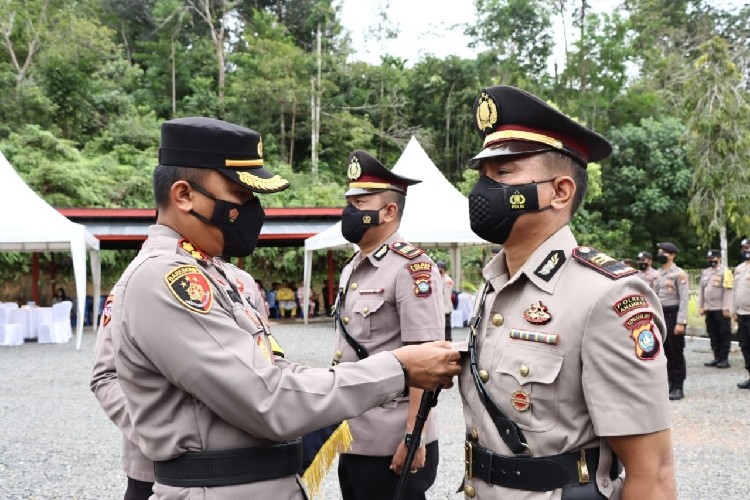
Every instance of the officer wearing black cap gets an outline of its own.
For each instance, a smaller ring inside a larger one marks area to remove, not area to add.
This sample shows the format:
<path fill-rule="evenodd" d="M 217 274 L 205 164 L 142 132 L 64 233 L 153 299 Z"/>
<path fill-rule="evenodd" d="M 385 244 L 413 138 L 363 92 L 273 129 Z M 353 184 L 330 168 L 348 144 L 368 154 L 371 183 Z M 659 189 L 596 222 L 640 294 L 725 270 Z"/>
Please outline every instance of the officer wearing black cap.
<path fill-rule="evenodd" d="M 341 225 L 343 237 L 360 247 L 341 272 L 339 296 L 335 306 L 336 342 L 334 354 L 334 364 L 363 359 L 385 350 L 444 338 L 443 293 L 442 282 L 434 261 L 420 249 L 404 241 L 398 231 L 410 187 L 422 181 L 395 174 L 366 152 L 354 151 L 347 159 L 346 168 L 349 188 L 345 194 L 347 204 L 343 211 Z M 425 493 L 436 479 L 439 454 L 436 414 L 431 412 L 421 435 L 411 435 L 423 391 L 411 389 L 407 396 L 391 404 L 369 410 L 360 416 L 348 420 L 353 439 L 352 448 L 340 456 L 338 474 L 343 500 L 376 500 L 393 498 L 405 463 L 407 446 L 412 439 L 419 442 L 406 487 L 404 498 L 415 500 L 426 498 Z"/>
<path fill-rule="evenodd" d="M 750 374 L 750 239 L 745 238 L 740 241 L 740 255 L 742 262 L 735 268 L 734 275 L 734 289 L 732 310 L 733 316 L 738 325 L 737 335 L 744 362 L 745 368 Z M 750 389 L 750 378 L 738 383 L 737 386 L 741 389 Z"/>
<path fill-rule="evenodd" d="M 530 94 L 514 87 L 500 86 L 483 89 L 474 104 L 474 118 L 484 149 L 469 164 L 481 174 L 469 197 L 471 227 L 477 235 L 504 248 L 483 268 L 485 284 L 479 293 L 460 380 L 466 426 L 464 495 L 469 498 L 579 499 L 620 498 L 626 488 L 633 495 L 661 499 L 676 497 L 662 335 L 665 329 L 657 297 L 645 282 L 635 277 L 636 270 L 591 247 L 577 245 L 568 223 L 586 194 L 587 163 L 604 159 L 612 152 L 608 141 Z"/>
<path fill-rule="evenodd" d="M 321 369 L 302 367 L 284 359 L 282 350 L 271 334 L 262 297 L 252 277 L 220 259 L 220 255 L 244 257 L 254 250 L 265 215 L 257 196 L 287 189 L 289 182 L 264 167 L 261 135 L 250 129 L 211 118 L 183 118 L 163 123 L 158 165 L 154 173 L 154 193 L 159 214 L 141 250 L 114 287 L 106 304 L 102 322 L 111 334 L 111 349 L 97 349 L 98 356 L 114 356 L 115 372 L 110 374 L 108 414 L 130 421 L 123 431 L 154 464 L 155 485 L 151 499 L 187 499 L 196 495 L 218 499 L 252 498 L 301 499 L 308 497 L 298 475 L 304 467 L 300 435 L 396 400 L 409 384 L 429 389 L 451 381 L 459 355 L 446 346 L 428 345 L 412 346 L 374 355 L 362 362 Z M 97 369 L 91 382 L 95 392 L 105 376 Z M 430 363 L 432 375 L 421 367 Z"/>
<path fill-rule="evenodd" d="M 653 261 L 651 253 L 644 251 L 640 251 L 637 256 L 638 277 L 643 280 L 653 289 L 657 272 L 652 266 Z"/>
<path fill-rule="evenodd" d="M 661 265 L 654 283 L 654 289 L 660 300 L 667 328 L 667 333 L 664 343 L 669 384 L 669 400 L 680 400 L 684 398 L 684 381 L 686 377 L 686 363 L 684 354 L 685 342 L 685 333 L 688 311 L 689 287 L 688 275 L 674 263 L 679 248 L 670 242 L 657 243 L 657 260 Z"/>
<path fill-rule="evenodd" d="M 702 272 L 700 281 L 698 298 L 699 314 L 705 315 L 706 327 L 714 357 L 711 361 L 704 363 L 704 365 L 719 368 L 729 368 L 728 356 L 731 344 L 731 325 L 730 321 L 733 295 L 733 284 L 734 280 L 732 271 L 721 263 L 721 251 L 717 249 L 710 249 L 706 256 L 706 268 Z"/>

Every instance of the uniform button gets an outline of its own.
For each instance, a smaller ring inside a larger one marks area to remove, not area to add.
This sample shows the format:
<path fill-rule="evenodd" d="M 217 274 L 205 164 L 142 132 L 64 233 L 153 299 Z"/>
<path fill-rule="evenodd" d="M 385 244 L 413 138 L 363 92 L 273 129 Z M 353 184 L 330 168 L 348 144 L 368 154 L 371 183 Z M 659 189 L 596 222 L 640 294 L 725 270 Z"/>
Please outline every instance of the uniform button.
<path fill-rule="evenodd" d="M 369 311 L 369 309 L 366 305 L 362 310 L 364 314 L 367 314 Z"/>
<path fill-rule="evenodd" d="M 472 428 L 470 433 L 470 437 L 472 441 L 478 441 L 478 432 L 476 428 Z"/>
<path fill-rule="evenodd" d="M 352 283 L 350 287 L 352 291 L 353 290 L 356 290 L 358 286 L 356 282 L 354 283 Z"/>
<path fill-rule="evenodd" d="M 486 383 L 487 382 L 489 378 L 489 372 L 488 374 L 487 370 L 480 370 L 479 372 L 479 376 L 482 382 Z"/>
<path fill-rule="evenodd" d="M 464 494 L 470 498 L 474 498 L 476 495 L 476 491 L 473 486 L 467 485 L 464 489 Z"/>
<path fill-rule="evenodd" d="M 523 364 L 520 367 L 519 372 L 522 377 L 527 377 L 530 371 L 530 370 L 528 366 L 529 365 Z"/>
<path fill-rule="evenodd" d="M 500 314 L 494 314 L 491 319 L 493 325 L 497 327 L 502 326 L 504 323 L 504 317 Z"/>
<path fill-rule="evenodd" d="M 342 351 L 338 350 L 335 352 L 335 356 L 338 360 L 339 359 L 341 358 L 343 354 Z"/>
<path fill-rule="evenodd" d="M 346 315 L 343 319 L 343 323 L 346 325 L 348 325 L 350 320 L 348 316 L 347 318 Z"/>
<path fill-rule="evenodd" d="M 608 487 L 609 483 L 608 479 L 604 478 L 606 479 L 603 479 L 602 484 L 605 488 Z"/>

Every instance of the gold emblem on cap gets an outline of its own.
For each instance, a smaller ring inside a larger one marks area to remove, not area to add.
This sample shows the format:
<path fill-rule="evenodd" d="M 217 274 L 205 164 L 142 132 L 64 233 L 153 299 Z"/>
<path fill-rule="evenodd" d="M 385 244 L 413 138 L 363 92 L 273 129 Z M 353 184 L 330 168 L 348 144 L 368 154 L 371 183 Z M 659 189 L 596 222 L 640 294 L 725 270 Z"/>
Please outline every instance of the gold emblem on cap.
<path fill-rule="evenodd" d="M 478 98 L 479 102 L 477 107 L 476 118 L 478 128 L 483 131 L 489 129 L 493 129 L 498 121 L 498 112 L 494 101 L 486 92 L 482 92 Z"/>
<path fill-rule="evenodd" d="M 350 180 L 356 180 L 361 176 L 362 170 L 361 166 L 357 157 L 355 155 L 348 166 L 347 175 Z"/>
<path fill-rule="evenodd" d="M 262 158 L 263 156 L 263 144 L 262 139 L 259 139 L 258 145 L 257 147 L 257 151 L 259 158 Z"/>

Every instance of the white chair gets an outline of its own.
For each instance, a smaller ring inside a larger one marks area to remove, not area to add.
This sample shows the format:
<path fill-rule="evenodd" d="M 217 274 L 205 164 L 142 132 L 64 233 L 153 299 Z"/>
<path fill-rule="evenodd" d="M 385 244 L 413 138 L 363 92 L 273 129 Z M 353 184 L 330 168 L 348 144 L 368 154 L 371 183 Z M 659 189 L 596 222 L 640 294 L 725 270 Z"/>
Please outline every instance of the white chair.
<path fill-rule="evenodd" d="M 38 343 L 63 343 L 68 342 L 72 335 L 70 316 L 72 305 L 72 301 L 64 301 L 53 305 L 50 309 L 45 308 L 40 319 L 38 338 Z"/>
<path fill-rule="evenodd" d="M 19 316 L 20 312 L 17 308 L 12 308 L 0 307 L 0 345 L 5 346 L 22 345 L 24 341 L 23 331 Z"/>

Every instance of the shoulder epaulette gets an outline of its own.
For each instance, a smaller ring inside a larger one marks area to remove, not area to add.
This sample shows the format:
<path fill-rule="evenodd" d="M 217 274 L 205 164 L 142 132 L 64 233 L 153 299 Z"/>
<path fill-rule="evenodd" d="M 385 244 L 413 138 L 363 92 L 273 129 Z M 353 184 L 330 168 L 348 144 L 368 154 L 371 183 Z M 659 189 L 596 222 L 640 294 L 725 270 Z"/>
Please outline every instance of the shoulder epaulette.
<path fill-rule="evenodd" d="M 584 265 L 612 279 L 617 279 L 638 273 L 636 270 L 618 260 L 611 257 L 591 247 L 579 247 L 574 249 L 572 254 L 575 260 Z"/>
<path fill-rule="evenodd" d="M 179 240 L 178 244 L 181 249 L 189 253 L 193 257 L 199 260 L 207 261 L 208 257 L 199 249 L 194 247 L 188 240 L 183 238 L 184 239 Z"/>
<path fill-rule="evenodd" d="M 406 242 L 395 242 L 390 245 L 391 250 L 400 255 L 408 259 L 413 259 L 423 254 L 424 252 L 423 250 L 410 244 Z"/>

